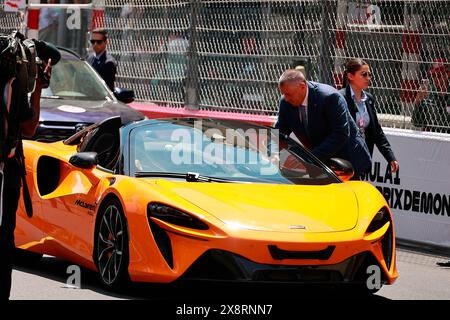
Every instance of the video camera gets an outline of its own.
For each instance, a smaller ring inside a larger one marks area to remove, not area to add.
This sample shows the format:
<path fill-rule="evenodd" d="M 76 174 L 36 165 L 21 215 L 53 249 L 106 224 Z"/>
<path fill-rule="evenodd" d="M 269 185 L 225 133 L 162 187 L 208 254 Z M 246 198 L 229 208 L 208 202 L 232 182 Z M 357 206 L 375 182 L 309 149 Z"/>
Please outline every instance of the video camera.
<path fill-rule="evenodd" d="M 50 59 L 52 67 L 60 60 L 61 56 L 58 50 L 54 45 L 41 41 L 33 39 L 27 39 L 19 31 L 13 31 L 10 35 L 4 36 L 0 36 L 0 78 L 1 82 L 6 81 L 14 77 L 21 83 L 21 88 L 24 94 L 32 93 L 35 88 L 35 80 L 39 76 L 43 88 L 49 87 L 49 79 L 44 72 L 46 62 Z"/>

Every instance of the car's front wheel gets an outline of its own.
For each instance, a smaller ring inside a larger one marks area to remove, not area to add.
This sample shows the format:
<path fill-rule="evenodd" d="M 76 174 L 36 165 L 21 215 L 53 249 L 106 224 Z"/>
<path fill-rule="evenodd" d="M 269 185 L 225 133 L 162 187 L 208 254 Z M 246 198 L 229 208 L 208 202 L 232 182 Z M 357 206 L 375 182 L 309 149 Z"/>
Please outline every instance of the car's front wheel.
<path fill-rule="evenodd" d="M 126 221 L 121 204 L 117 199 L 111 199 L 103 206 L 99 214 L 95 237 L 95 259 L 99 272 L 101 283 L 109 289 L 116 289 L 125 283 L 129 281 L 128 270 L 129 259 L 128 238 L 127 226 Z"/>

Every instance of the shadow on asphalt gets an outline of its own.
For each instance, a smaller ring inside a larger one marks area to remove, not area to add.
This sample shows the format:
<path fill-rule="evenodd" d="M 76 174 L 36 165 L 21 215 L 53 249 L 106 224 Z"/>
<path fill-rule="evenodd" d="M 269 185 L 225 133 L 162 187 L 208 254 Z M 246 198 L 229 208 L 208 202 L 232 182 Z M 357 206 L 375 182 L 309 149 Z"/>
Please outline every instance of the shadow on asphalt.
<path fill-rule="evenodd" d="M 168 301 L 178 300 L 183 301 L 221 302 L 228 301 L 281 301 L 307 299 L 332 299 L 336 300 L 355 299 L 361 299 L 375 301 L 383 301 L 388 299 L 377 295 L 367 295 L 359 293 L 355 293 L 351 287 L 334 287 L 315 284 L 303 285 L 287 283 L 280 284 L 266 283 L 245 283 L 198 280 L 184 280 L 169 284 L 130 283 L 127 287 L 114 292 L 105 289 L 101 283 L 96 272 L 81 267 L 81 288 L 89 290 L 107 296 L 124 299 L 141 300 Z M 66 282 L 69 276 L 67 269 L 72 263 L 52 257 L 44 256 L 41 261 L 33 265 L 23 264 L 16 264 L 14 269 L 19 271 L 60 282 L 62 287 L 66 286 Z"/>

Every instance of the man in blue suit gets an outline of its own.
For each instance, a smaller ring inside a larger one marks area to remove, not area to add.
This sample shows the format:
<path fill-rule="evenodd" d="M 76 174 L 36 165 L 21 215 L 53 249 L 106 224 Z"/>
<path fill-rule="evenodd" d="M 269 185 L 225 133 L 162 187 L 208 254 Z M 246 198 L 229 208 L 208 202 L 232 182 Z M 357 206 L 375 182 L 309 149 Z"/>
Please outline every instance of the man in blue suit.
<path fill-rule="evenodd" d="M 280 100 L 278 118 L 275 127 L 279 129 L 282 134 L 289 135 L 293 132 L 304 146 L 326 164 L 331 158 L 336 157 L 347 160 L 353 165 L 356 180 L 371 168 L 371 158 L 364 140 L 349 113 L 345 98 L 334 88 L 328 85 L 309 81 L 306 80 L 302 72 L 289 69 L 282 74 L 279 80 L 279 90 L 283 95 Z"/>
<path fill-rule="evenodd" d="M 107 33 L 105 29 L 99 28 L 95 28 L 92 32 L 90 41 L 92 45 L 93 53 L 87 57 L 87 61 L 97 72 L 104 80 L 108 87 L 114 92 L 114 84 L 117 71 L 117 62 L 106 50 L 108 43 Z"/>

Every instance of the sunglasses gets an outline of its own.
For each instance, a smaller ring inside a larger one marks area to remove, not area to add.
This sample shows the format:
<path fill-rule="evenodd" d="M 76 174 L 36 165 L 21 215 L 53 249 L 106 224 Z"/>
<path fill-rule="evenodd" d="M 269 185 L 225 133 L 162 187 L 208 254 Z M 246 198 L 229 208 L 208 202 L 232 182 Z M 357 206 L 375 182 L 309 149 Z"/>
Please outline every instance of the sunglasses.
<path fill-rule="evenodd" d="M 361 71 L 361 76 L 365 78 L 368 77 L 372 77 L 372 73 L 371 72 L 363 71 L 362 73 Z"/>
<path fill-rule="evenodd" d="M 98 43 L 96 44 L 101 44 L 106 40 L 92 40 L 94 39 L 90 40 L 90 43 L 93 44 Z"/>

